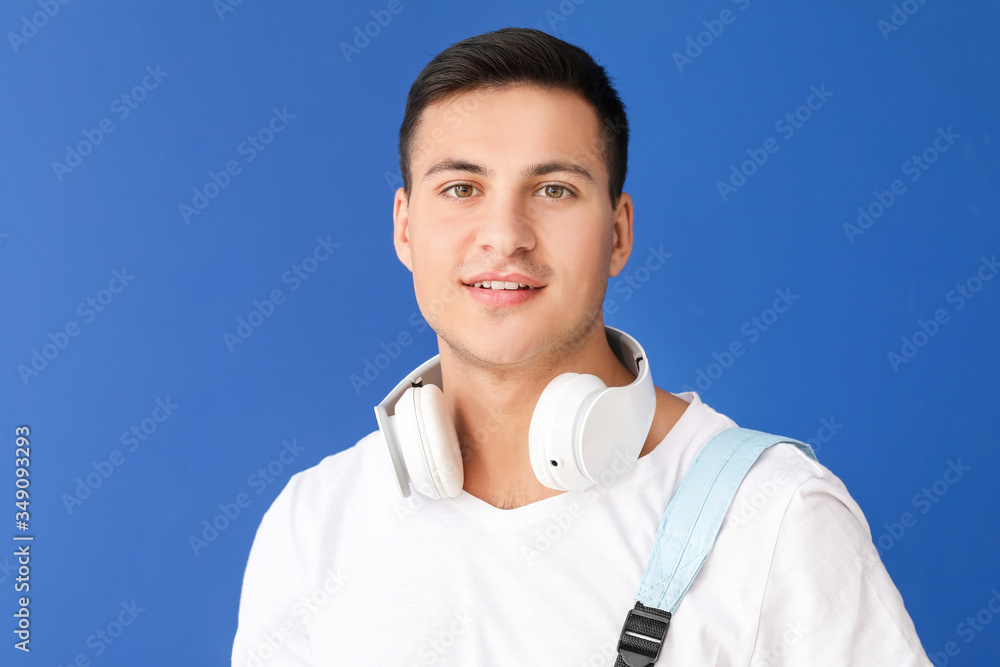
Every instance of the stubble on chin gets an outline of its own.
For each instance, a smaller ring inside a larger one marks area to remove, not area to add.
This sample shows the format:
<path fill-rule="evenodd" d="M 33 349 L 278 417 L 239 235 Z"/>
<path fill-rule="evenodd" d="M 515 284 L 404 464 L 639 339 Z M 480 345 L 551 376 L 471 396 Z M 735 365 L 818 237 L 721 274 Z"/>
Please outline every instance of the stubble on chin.
<path fill-rule="evenodd" d="M 591 333 L 602 311 L 601 306 L 602 302 L 596 306 L 592 306 L 572 328 L 562 333 L 557 339 L 550 341 L 544 348 L 528 358 L 516 363 L 503 363 L 481 357 L 463 343 L 462 339 L 449 330 L 432 327 L 463 366 L 469 371 L 498 382 L 514 381 L 544 372 L 550 372 L 556 370 L 563 359 L 579 350 L 584 344 Z M 508 314 L 496 311 L 489 313 L 496 320 L 500 320 Z"/>

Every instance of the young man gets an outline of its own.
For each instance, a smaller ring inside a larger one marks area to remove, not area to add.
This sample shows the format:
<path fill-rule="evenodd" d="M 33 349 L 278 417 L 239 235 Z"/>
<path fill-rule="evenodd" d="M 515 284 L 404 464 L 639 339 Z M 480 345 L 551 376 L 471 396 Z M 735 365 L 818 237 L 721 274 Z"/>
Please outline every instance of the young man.
<path fill-rule="evenodd" d="M 661 515 L 702 445 L 734 423 L 690 393 L 675 395 L 656 387 L 649 408 L 651 422 L 633 466 L 595 486 L 566 492 L 542 483 L 531 465 L 528 433 L 539 398 L 552 380 L 565 372 L 595 375 L 609 387 L 625 387 L 637 380 L 610 344 L 601 309 L 609 278 L 623 270 L 633 245 L 633 205 L 624 188 L 629 134 L 624 107 L 602 68 L 580 49 L 537 30 L 503 29 L 454 44 L 425 67 L 410 91 L 399 139 L 403 180 L 394 202 L 394 242 L 399 259 L 412 272 L 419 309 L 439 337 L 441 408 L 454 424 L 462 467 L 445 474 L 461 485 L 437 500 L 415 493 L 403 501 L 394 485 L 386 439 L 379 430 L 292 479 L 262 519 L 245 573 L 233 665 L 614 665 L 623 616 L 631 609 Z M 708 559 L 672 620 L 658 665 L 860 665 L 905 667 L 929 665 L 897 590 L 880 562 L 862 512 L 833 473 L 785 443 L 766 450 L 743 482 Z M 658 351 L 646 349 L 655 370 Z"/>

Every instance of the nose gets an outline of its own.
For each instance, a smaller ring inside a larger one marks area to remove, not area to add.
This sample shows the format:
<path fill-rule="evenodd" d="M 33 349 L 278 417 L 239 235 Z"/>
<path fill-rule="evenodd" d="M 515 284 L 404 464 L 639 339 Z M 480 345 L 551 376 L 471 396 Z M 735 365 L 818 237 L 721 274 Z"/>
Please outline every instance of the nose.
<path fill-rule="evenodd" d="M 480 223 L 478 231 L 478 240 L 481 247 L 491 249 L 502 256 L 510 256 L 533 249 L 536 243 L 533 209 L 531 202 L 524 200 L 523 196 L 511 193 L 496 195 L 491 203 L 484 211 L 484 216 Z"/>

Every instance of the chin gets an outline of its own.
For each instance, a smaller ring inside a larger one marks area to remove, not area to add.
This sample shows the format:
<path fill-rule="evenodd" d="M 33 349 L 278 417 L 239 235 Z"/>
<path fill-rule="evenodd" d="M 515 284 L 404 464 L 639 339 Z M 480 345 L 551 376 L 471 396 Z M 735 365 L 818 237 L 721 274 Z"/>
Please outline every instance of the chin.
<path fill-rule="evenodd" d="M 450 346 L 460 355 L 480 364 L 491 367 L 516 366 L 530 361 L 538 352 L 537 347 L 525 344 L 525 340 L 510 340 L 507 335 L 496 331 L 496 327 L 488 327 L 485 335 L 490 337 L 485 339 L 464 335 L 457 338 L 447 337 L 458 344 L 449 342 Z"/>
<path fill-rule="evenodd" d="M 521 363 L 531 358 L 533 351 L 521 345 L 512 345 L 508 342 L 501 339 L 495 341 L 485 345 L 472 343 L 471 348 L 472 352 L 484 362 L 499 365 L 508 365 Z"/>

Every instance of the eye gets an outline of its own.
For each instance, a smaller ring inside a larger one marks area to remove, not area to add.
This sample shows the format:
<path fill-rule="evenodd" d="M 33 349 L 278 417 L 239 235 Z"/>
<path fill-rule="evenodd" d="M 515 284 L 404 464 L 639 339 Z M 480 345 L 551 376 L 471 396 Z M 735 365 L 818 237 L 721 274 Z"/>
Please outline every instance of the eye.
<path fill-rule="evenodd" d="M 566 186 L 558 184 L 547 184 L 539 190 L 539 193 L 543 191 L 547 193 L 543 198 L 554 199 L 567 199 L 576 196 L 575 193 Z M 554 192 L 558 195 L 566 195 L 564 196 L 547 196 Z"/>
<path fill-rule="evenodd" d="M 472 191 L 477 190 L 474 186 L 468 183 L 458 183 L 448 187 L 442 192 L 446 197 L 455 199 L 464 198 L 470 198 L 472 195 Z M 444 193 L 458 191 L 466 193 L 458 196 L 451 196 Z"/>

